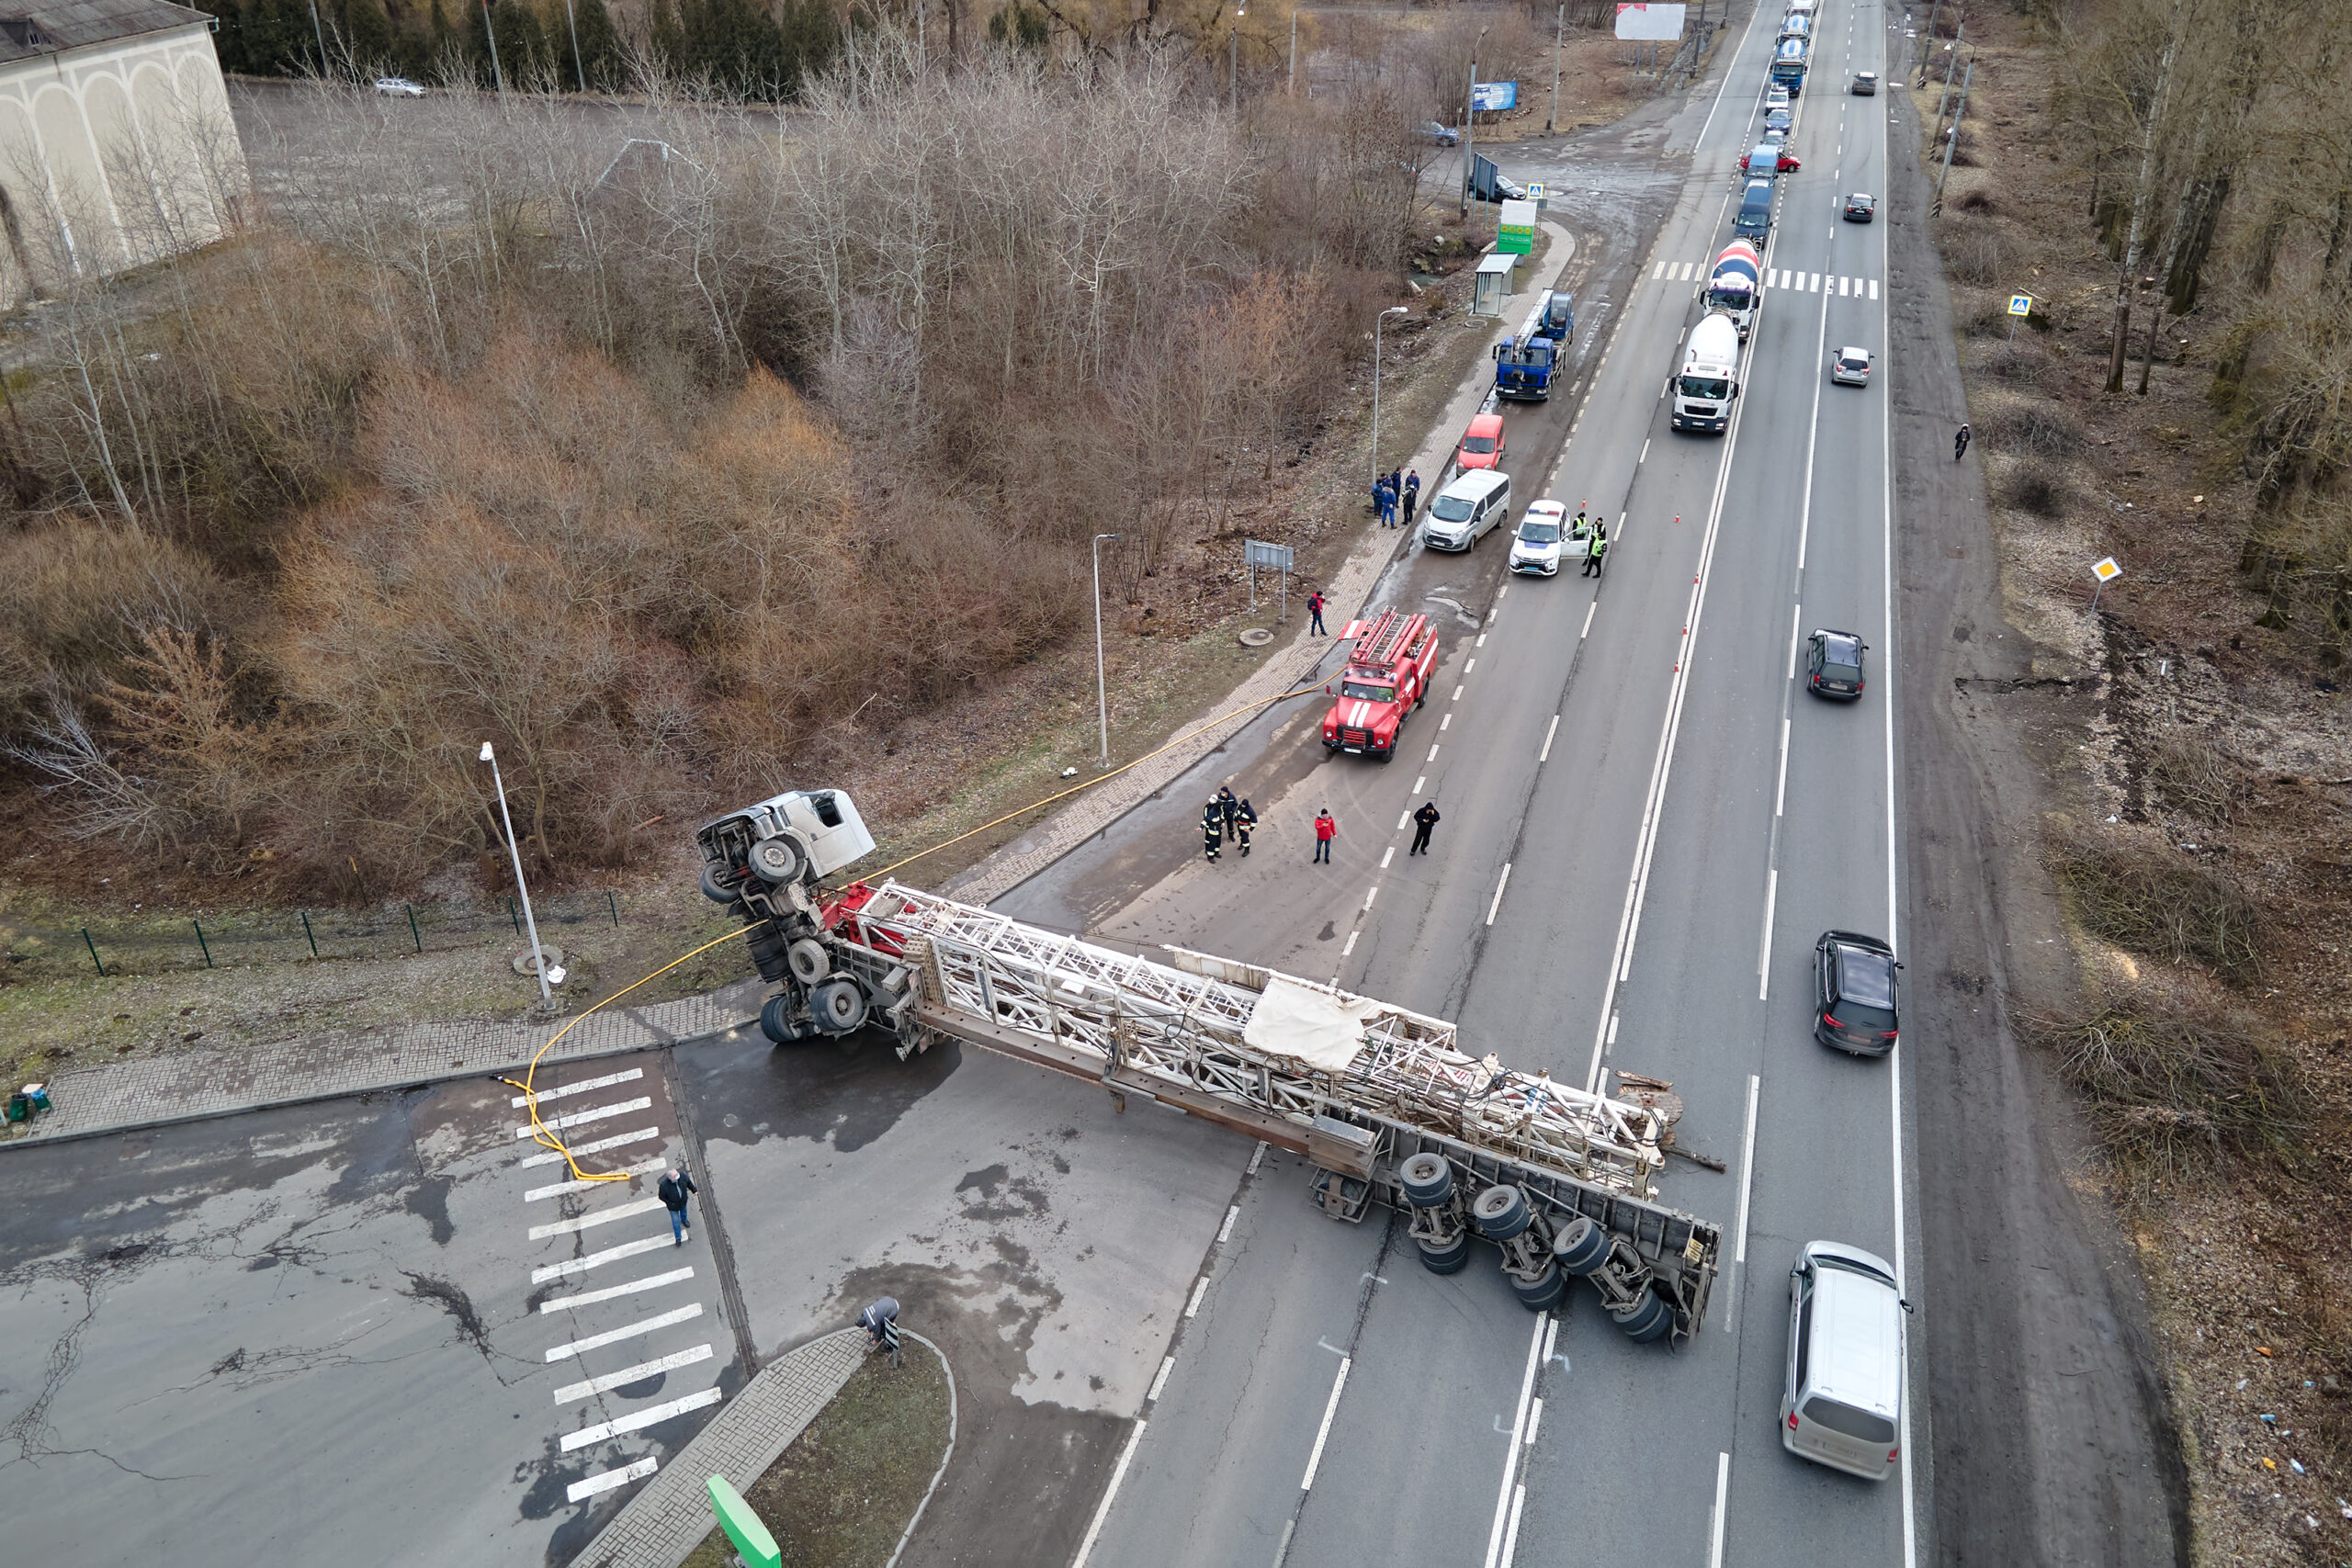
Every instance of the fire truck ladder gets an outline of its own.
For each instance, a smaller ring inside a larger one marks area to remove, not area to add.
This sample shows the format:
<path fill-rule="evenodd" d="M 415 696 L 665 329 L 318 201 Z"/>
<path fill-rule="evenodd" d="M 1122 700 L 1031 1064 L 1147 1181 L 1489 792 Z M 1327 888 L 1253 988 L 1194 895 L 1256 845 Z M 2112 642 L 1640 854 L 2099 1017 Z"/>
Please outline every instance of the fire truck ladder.
<path fill-rule="evenodd" d="M 1391 666 L 1407 641 L 1419 617 L 1405 615 L 1392 607 L 1384 609 L 1358 638 L 1351 661 L 1353 665 L 1385 668 Z"/>
<path fill-rule="evenodd" d="M 1497 1242 L 1527 1304 L 1549 1306 L 1569 1273 L 1589 1279 L 1635 1338 L 1683 1337 L 1698 1325 L 1715 1269 L 1717 1227 L 1654 1203 L 1668 1126 L 1657 1111 L 1513 1070 L 1459 1049 L 1453 1024 L 1267 969 L 1170 947 L 1166 963 L 1129 955 L 892 882 L 831 910 L 824 937 L 837 968 L 855 974 L 880 1000 L 904 1055 L 947 1036 L 1101 1084 L 1121 1100 L 1138 1094 L 1308 1157 L 1325 1212 L 1353 1221 L 1374 1201 L 1408 1212 L 1426 1258 L 1461 1257 L 1468 1230 Z M 1282 1025 L 1300 1018 L 1340 1024 L 1298 1055 L 1278 1048 L 1307 1038 Z"/>

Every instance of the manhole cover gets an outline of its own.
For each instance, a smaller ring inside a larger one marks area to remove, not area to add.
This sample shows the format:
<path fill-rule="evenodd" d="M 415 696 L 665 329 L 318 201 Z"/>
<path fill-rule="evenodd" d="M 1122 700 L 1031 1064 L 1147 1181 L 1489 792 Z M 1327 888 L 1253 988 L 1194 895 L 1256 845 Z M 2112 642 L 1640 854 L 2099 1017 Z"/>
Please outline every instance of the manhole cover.
<path fill-rule="evenodd" d="M 1271 630 L 1263 628 L 1250 628 L 1238 633 L 1238 640 L 1241 646 L 1253 649 L 1265 647 L 1272 641 L 1274 635 Z"/>
<path fill-rule="evenodd" d="M 541 943 L 536 956 L 532 950 L 526 949 L 517 953 L 511 962 L 514 972 L 519 975 L 535 976 L 540 971 L 540 954 L 548 971 L 561 969 L 564 961 L 561 950 L 552 944 Z"/>

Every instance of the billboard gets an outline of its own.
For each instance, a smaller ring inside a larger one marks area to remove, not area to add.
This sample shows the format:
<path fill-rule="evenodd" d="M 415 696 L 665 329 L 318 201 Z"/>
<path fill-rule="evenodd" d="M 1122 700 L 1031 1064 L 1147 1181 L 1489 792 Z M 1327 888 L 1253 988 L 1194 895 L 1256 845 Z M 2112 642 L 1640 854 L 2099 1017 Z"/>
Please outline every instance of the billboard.
<path fill-rule="evenodd" d="M 1476 83 L 1472 87 L 1471 106 L 1474 111 L 1482 112 L 1509 110 L 1516 107 L 1517 82 Z"/>
<path fill-rule="evenodd" d="M 1499 254 L 1527 254 L 1532 253 L 1538 210 L 1532 200 L 1507 199 L 1499 205 L 1498 230 L 1495 251 Z"/>
<path fill-rule="evenodd" d="M 1685 5 L 1679 3 L 1663 4 L 1630 3 L 1616 6 L 1615 37 L 1621 40 L 1642 41 L 1672 41 L 1680 38 L 1684 29 Z"/>

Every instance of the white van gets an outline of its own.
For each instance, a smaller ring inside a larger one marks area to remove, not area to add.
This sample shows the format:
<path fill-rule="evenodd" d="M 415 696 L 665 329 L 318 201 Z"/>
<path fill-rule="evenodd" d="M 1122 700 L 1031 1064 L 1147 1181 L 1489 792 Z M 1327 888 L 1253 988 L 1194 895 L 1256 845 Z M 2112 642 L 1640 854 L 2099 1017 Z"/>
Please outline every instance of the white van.
<path fill-rule="evenodd" d="M 1901 1298 L 1892 1266 L 1873 1254 L 1840 1244 L 1818 1240 L 1805 1244 L 1791 1274 L 1791 1325 L 1781 1419 L 1782 1445 L 1792 1454 L 1871 1481 L 1883 1480 L 1896 1467 L 1905 1373 L 1905 1321 L 1910 1304 Z"/>
<path fill-rule="evenodd" d="M 1463 473 L 1439 491 L 1429 507 L 1422 528 L 1422 542 L 1430 548 L 1464 552 L 1474 547 L 1479 536 L 1507 524 L 1510 516 L 1510 480 L 1507 475 L 1490 468 Z"/>

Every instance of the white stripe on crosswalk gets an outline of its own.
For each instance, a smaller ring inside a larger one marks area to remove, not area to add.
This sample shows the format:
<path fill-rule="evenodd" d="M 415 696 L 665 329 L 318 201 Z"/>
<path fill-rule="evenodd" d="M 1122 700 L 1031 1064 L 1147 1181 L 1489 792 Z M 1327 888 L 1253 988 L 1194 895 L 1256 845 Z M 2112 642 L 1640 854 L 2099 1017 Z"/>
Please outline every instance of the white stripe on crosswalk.
<path fill-rule="evenodd" d="M 597 1211 L 577 1217 L 532 1226 L 527 1233 L 528 1239 L 536 1241 L 551 1236 L 582 1231 L 664 1206 L 663 1200 L 657 1196 Z"/>
<path fill-rule="evenodd" d="M 544 1314 L 555 1313 L 650 1290 L 691 1279 L 695 1271 L 691 1265 L 608 1288 L 555 1298 L 540 1303 L 539 1311 Z"/>
<path fill-rule="evenodd" d="M 1868 288 L 1870 299 L 1875 300 L 1879 299 L 1879 281 L 1875 278 L 1869 280 Z"/>
<path fill-rule="evenodd" d="M 724 1396 L 719 1389 L 714 1388 L 612 1421 L 587 1427 L 563 1437 L 560 1445 L 562 1451 L 569 1452 L 612 1437 L 639 1429 L 691 1411 L 719 1403 Z"/>
<path fill-rule="evenodd" d="M 702 1304 L 695 1303 L 618 1329 L 551 1347 L 546 1352 L 546 1361 L 552 1362 L 571 1358 L 592 1349 L 700 1316 L 703 1312 Z"/>
<path fill-rule="evenodd" d="M 710 1359 L 713 1348 L 707 1343 L 691 1349 L 681 1351 L 618 1371 L 561 1387 L 553 1392 L 556 1404 L 571 1403 Z"/>
<path fill-rule="evenodd" d="M 1841 276 L 1838 281 L 1838 292 L 1840 297 L 1847 297 L 1849 293 L 1849 284 L 1854 280 Z"/>
<path fill-rule="evenodd" d="M 626 1244 L 553 1265 L 534 1269 L 531 1275 L 531 1282 L 536 1285 L 551 1280 L 571 1276 L 661 1247 L 675 1246 L 675 1242 L 656 1236 Z"/>
<path fill-rule="evenodd" d="M 1819 292 L 1821 288 L 1823 275 L 1815 274 L 1809 275 L 1808 292 Z"/>
<path fill-rule="evenodd" d="M 1651 276 L 1653 280 L 1657 280 L 1662 276 L 1668 264 L 1666 260 L 1662 258 L 1657 262 Z"/>
<path fill-rule="evenodd" d="M 640 1097 L 634 1100 L 590 1109 L 552 1119 L 542 1117 L 539 1128 L 526 1123 L 514 1129 L 514 1135 L 517 1140 L 530 1138 L 542 1129 L 553 1131 L 649 1109 L 651 1103 L 650 1097 Z"/>
<path fill-rule="evenodd" d="M 653 1473 L 658 1465 L 658 1458 L 649 1456 L 620 1468 L 594 1473 L 567 1486 L 567 1499 L 574 1504 L 589 1496 L 616 1488 L 631 1481 Z"/>
<path fill-rule="evenodd" d="M 584 1179 L 570 1180 L 526 1190 L 524 1201 L 533 1201 L 571 1192 L 582 1191 L 607 1185 L 608 1181 L 601 1177 Z M 619 1176 L 636 1176 L 648 1174 L 663 1169 L 666 1162 L 660 1156 L 626 1167 L 612 1175 Z"/>
<path fill-rule="evenodd" d="M 636 1143 L 657 1139 L 661 1136 L 657 1128 L 649 1127 L 633 1132 L 587 1143 L 570 1145 L 569 1153 L 572 1157 L 580 1157 Z M 556 1163 L 566 1158 L 565 1151 L 554 1150 L 530 1156 L 518 1162 L 520 1168 L 526 1168 Z"/>
<path fill-rule="evenodd" d="M 578 1083 L 534 1091 L 537 1100 L 543 1104 L 550 1100 L 642 1078 L 643 1068 L 633 1068 L 623 1072 L 593 1078 Z M 510 1099 L 512 1108 L 521 1109 L 530 1102 L 535 1095 L 519 1095 Z"/>

